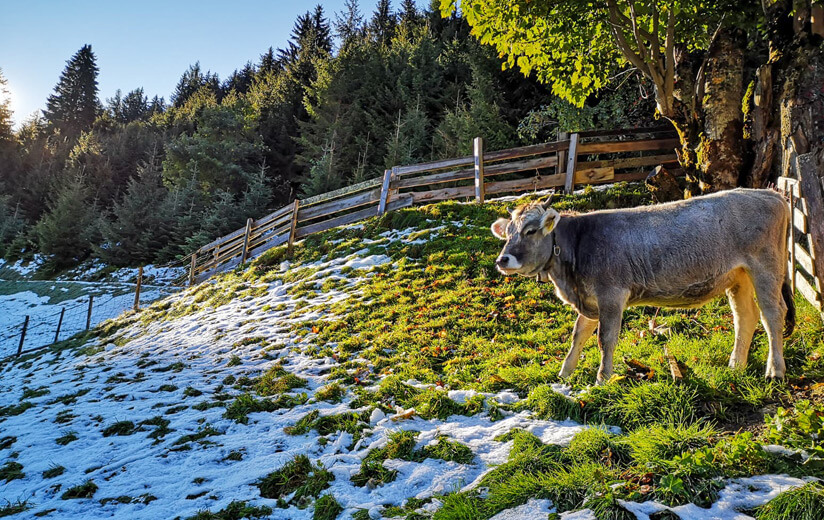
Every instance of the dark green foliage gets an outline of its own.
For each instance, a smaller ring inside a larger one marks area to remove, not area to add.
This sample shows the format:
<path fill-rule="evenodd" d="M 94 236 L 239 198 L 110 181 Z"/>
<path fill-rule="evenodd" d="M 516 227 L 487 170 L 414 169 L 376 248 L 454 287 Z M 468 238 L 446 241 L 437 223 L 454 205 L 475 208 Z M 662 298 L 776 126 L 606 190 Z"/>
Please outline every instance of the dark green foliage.
<path fill-rule="evenodd" d="M 22 501 L 18 500 L 13 503 L 7 500 L 5 505 L 0 508 L 0 517 L 11 516 L 28 510 L 31 506 L 29 505 L 27 500 Z"/>
<path fill-rule="evenodd" d="M 43 471 L 42 476 L 45 479 L 54 478 L 61 475 L 65 472 L 65 467 L 58 465 L 53 465 L 47 470 Z"/>
<path fill-rule="evenodd" d="M 89 129 L 100 111 L 100 105 L 97 97 L 98 89 L 97 79 L 98 71 L 96 60 L 90 45 L 84 45 L 67 63 L 53 94 L 49 96 L 44 114 L 46 119 L 51 127 L 59 131 L 65 136 L 76 137 L 83 131 Z"/>
<path fill-rule="evenodd" d="M 239 520 L 253 518 L 263 518 L 272 514 L 272 509 L 266 506 L 253 506 L 241 501 L 232 501 L 227 507 L 217 512 L 201 511 L 195 515 L 187 518 L 186 520 Z"/>
<path fill-rule="evenodd" d="M 75 264 L 86 257 L 91 249 L 91 238 L 90 231 L 94 222 L 90 198 L 90 191 L 83 176 L 77 175 L 67 180 L 63 186 L 56 186 L 51 195 L 47 213 L 38 221 L 34 229 L 40 251 L 48 256 L 53 268 L 64 268 Z"/>
<path fill-rule="evenodd" d="M 17 437 L 13 436 L 6 436 L 1 438 L 0 439 L 0 450 L 9 448 L 17 441 Z"/>
<path fill-rule="evenodd" d="M 98 487 L 92 480 L 88 480 L 82 484 L 68 488 L 61 496 L 62 500 L 75 499 L 92 498 L 98 489 Z"/>
<path fill-rule="evenodd" d="M 29 401 L 23 401 L 16 405 L 8 405 L 4 407 L 0 407 L 0 417 L 7 416 L 14 416 L 19 415 L 23 413 L 27 410 L 35 406 L 34 404 Z"/>
<path fill-rule="evenodd" d="M 306 455 L 300 454 L 281 468 L 269 474 L 257 482 L 261 495 L 266 498 L 279 499 L 294 492 L 293 503 L 304 497 L 317 497 L 325 489 L 334 478 L 332 474 L 318 465 L 313 465 Z"/>
<path fill-rule="evenodd" d="M 115 436 L 125 436 L 130 435 L 134 433 L 136 429 L 134 423 L 131 421 L 118 421 L 102 430 L 102 434 L 104 437 Z"/>
<path fill-rule="evenodd" d="M 331 494 L 320 496 L 315 502 L 313 516 L 313 520 L 334 520 L 343 511 L 343 507 L 339 504 Z"/>
<path fill-rule="evenodd" d="M 541 385 L 532 390 L 526 399 L 517 403 L 515 407 L 516 410 L 528 409 L 534 411 L 537 416 L 543 419 L 549 419 L 564 420 L 569 419 L 580 420 L 581 414 L 581 406 L 579 402 L 571 398 L 565 396 L 555 391 L 548 385 Z"/>
<path fill-rule="evenodd" d="M 0 480 L 3 480 L 7 483 L 13 480 L 17 479 L 21 479 L 25 477 L 25 475 L 22 470 L 23 470 L 23 465 L 17 462 L 11 461 L 7 461 L 0 469 Z"/>
<path fill-rule="evenodd" d="M 70 444 L 70 443 L 75 441 L 79 438 L 74 431 L 71 431 L 55 439 L 56 444 L 63 446 Z"/>

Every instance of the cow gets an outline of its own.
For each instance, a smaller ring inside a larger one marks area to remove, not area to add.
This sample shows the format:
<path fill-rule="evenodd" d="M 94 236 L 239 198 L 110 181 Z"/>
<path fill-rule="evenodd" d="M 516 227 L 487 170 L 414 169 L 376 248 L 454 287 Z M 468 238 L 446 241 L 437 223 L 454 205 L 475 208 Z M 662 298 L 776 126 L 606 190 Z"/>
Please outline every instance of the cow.
<path fill-rule="evenodd" d="M 758 307 L 770 343 L 765 378 L 784 378 L 782 323 L 787 337 L 795 327 L 795 310 L 787 272 L 788 204 L 780 194 L 771 190 L 739 188 L 684 200 L 651 206 L 595 211 L 583 214 L 560 213 L 550 206 L 550 200 L 522 205 L 491 225 L 492 234 L 506 242 L 495 263 L 501 274 L 551 278 L 560 299 L 574 308 L 578 314 L 572 333 L 572 344 L 560 371 L 561 378 L 568 378 L 576 368 L 583 346 L 597 328 L 601 359 L 596 382 L 603 385 L 613 375 L 613 355 L 621 327 L 623 311 L 630 306 L 650 306 L 676 308 L 696 308 L 726 293 L 734 315 L 735 340 L 729 362 L 733 368 L 746 366 L 750 345 L 758 319 Z"/>

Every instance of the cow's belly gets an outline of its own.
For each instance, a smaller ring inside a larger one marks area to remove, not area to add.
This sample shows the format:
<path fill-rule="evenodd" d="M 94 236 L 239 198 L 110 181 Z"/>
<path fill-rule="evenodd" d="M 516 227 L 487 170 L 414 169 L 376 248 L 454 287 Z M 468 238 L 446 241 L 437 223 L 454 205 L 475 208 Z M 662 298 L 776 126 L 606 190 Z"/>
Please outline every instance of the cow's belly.
<path fill-rule="evenodd" d="M 641 288 L 633 292 L 628 303 L 632 306 L 655 306 L 677 308 L 689 308 L 700 307 L 712 300 L 725 294 L 725 290 L 741 282 L 741 276 L 747 276 L 742 267 L 730 271 L 723 275 L 702 280 L 665 287 Z"/>

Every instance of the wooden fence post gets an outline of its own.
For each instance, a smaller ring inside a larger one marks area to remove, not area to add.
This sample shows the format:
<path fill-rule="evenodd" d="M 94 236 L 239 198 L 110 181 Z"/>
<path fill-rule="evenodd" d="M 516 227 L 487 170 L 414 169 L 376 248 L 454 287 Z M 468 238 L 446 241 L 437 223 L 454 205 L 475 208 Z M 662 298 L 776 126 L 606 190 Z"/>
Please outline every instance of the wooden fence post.
<path fill-rule="evenodd" d="M 484 146 L 482 137 L 476 137 L 474 140 L 474 163 L 475 185 L 475 194 L 476 202 L 483 205 L 485 198 L 484 173 Z"/>
<path fill-rule="evenodd" d="M 193 286 L 195 278 L 195 272 L 196 266 L 197 256 L 200 251 L 200 249 L 192 254 L 189 276 L 188 285 L 189 287 Z"/>
<path fill-rule="evenodd" d="M 796 201 L 793 189 L 791 186 L 789 190 L 790 206 L 790 232 L 788 237 L 789 245 L 789 270 L 791 290 L 794 295 L 796 288 L 796 271 L 795 266 L 796 262 L 795 247 L 796 240 L 795 217 L 795 209 Z"/>
<path fill-rule="evenodd" d="M 92 314 L 94 295 L 90 295 L 89 300 L 87 315 L 86 325 L 86 329 L 87 331 L 90 327 Z"/>
<path fill-rule="evenodd" d="M 808 153 L 797 156 L 796 162 L 801 191 L 807 205 L 808 214 L 807 219 L 808 233 L 810 240 L 810 253 L 814 269 L 813 275 L 816 287 L 824 300 L 824 195 L 821 180 L 818 175 L 815 157 L 813 153 Z M 824 310 L 821 317 L 824 318 Z"/>
<path fill-rule="evenodd" d="M 213 274 L 216 274 L 218 271 L 218 265 L 220 250 L 220 244 L 219 244 L 214 247 L 213 258 Z"/>
<path fill-rule="evenodd" d="M 567 150 L 559 150 L 557 153 L 557 157 L 556 174 L 563 174 L 566 168 L 566 164 Z M 562 142 L 569 139 L 568 132 L 559 132 L 558 137 L 556 142 Z"/>
<path fill-rule="evenodd" d="M 385 212 L 389 197 L 389 193 L 390 183 L 392 176 L 392 169 L 388 169 L 384 171 L 384 176 L 380 196 L 378 211 L 378 215 L 383 215 Z"/>
<path fill-rule="evenodd" d="M 28 326 L 30 317 L 26 314 L 24 321 L 20 341 L 18 347 L 17 356 L 19 357 L 21 355 Z"/>
<path fill-rule="evenodd" d="M 575 171 L 577 168 L 577 146 L 579 137 L 577 133 L 573 133 L 570 137 L 570 142 L 565 175 L 565 193 L 570 194 L 574 191 L 574 179 Z"/>
<path fill-rule="evenodd" d="M 64 317 L 65 311 L 65 307 L 62 307 L 54 339 L 54 343 L 58 343 L 59 334 L 62 326 L 62 322 Z"/>
<path fill-rule="evenodd" d="M 248 217 L 246 224 L 243 246 L 241 257 L 240 264 L 244 264 L 246 262 L 248 255 L 248 246 L 253 223 L 254 219 Z"/>
<path fill-rule="evenodd" d="M 294 201 L 290 228 L 287 249 L 287 255 L 291 257 L 293 250 L 293 246 L 295 238 L 297 224 L 298 220 L 299 204 L 299 199 L 295 199 Z"/>
<path fill-rule="evenodd" d="M 140 303 L 140 294 L 142 282 L 143 274 L 143 265 L 140 265 L 139 268 L 136 286 L 135 293 L 134 303 L 133 308 L 134 311 L 138 311 Z"/>

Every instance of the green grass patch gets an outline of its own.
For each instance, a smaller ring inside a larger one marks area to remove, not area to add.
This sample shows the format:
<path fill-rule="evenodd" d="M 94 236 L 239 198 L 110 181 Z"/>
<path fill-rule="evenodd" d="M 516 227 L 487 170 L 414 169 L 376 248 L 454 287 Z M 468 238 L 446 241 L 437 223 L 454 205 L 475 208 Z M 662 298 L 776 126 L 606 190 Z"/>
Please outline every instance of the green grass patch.
<path fill-rule="evenodd" d="M 296 503 L 305 497 L 316 497 L 324 490 L 329 487 L 329 483 L 335 479 L 332 473 L 326 470 L 322 466 L 312 464 L 307 456 L 300 454 L 281 468 L 269 474 L 260 480 L 256 484 L 264 498 L 280 499 L 294 493 L 291 503 Z"/>
<path fill-rule="evenodd" d="M 70 431 L 55 439 L 56 444 L 63 446 L 67 445 L 72 442 L 78 440 L 77 432 L 73 431 Z"/>
<path fill-rule="evenodd" d="M 343 508 L 331 494 L 327 494 L 319 497 L 315 502 L 313 516 L 313 520 L 335 520 L 343 510 Z"/>
<path fill-rule="evenodd" d="M 65 500 L 74 499 L 92 498 L 99 488 L 92 480 L 88 480 L 83 483 L 69 488 L 61 495 L 61 499 Z"/>
<path fill-rule="evenodd" d="M 61 475 L 65 472 L 65 467 L 58 465 L 53 465 L 47 470 L 43 471 L 42 476 L 45 480 L 46 479 L 54 478 Z"/>
<path fill-rule="evenodd" d="M 25 478 L 25 473 L 21 470 L 23 470 L 23 465 L 17 462 L 13 461 L 7 461 L 0 469 L 0 480 L 3 480 L 7 483 L 13 480 Z"/>
<path fill-rule="evenodd" d="M 818 483 L 810 483 L 801 487 L 784 492 L 763 506 L 756 509 L 755 516 L 756 520 L 820 520 L 824 506 L 824 488 Z"/>
<path fill-rule="evenodd" d="M 252 506 L 243 501 L 232 501 L 227 507 L 219 511 L 213 512 L 207 510 L 199 511 L 196 515 L 188 517 L 186 520 L 238 520 L 254 518 L 262 518 L 267 517 L 272 514 L 272 509 L 266 506 Z"/>
<path fill-rule="evenodd" d="M 127 436 L 135 433 L 136 429 L 135 424 L 131 421 L 119 421 L 110 425 L 102 430 L 102 434 L 104 437 L 115 436 Z"/>

